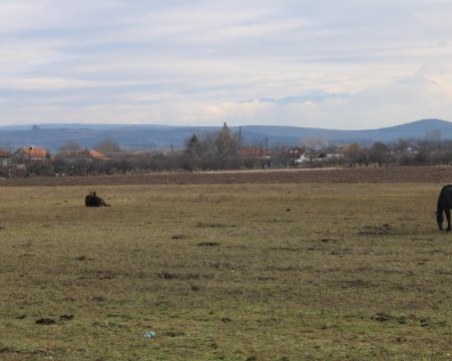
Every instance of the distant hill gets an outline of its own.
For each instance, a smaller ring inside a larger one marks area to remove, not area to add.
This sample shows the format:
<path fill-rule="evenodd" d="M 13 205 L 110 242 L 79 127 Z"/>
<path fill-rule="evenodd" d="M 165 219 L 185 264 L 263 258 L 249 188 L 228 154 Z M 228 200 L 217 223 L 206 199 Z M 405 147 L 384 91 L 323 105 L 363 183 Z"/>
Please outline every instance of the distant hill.
<path fill-rule="evenodd" d="M 40 125 L 0 127 L 0 148 L 13 149 L 23 146 L 33 145 L 45 147 L 52 152 L 57 152 L 61 146 L 70 141 L 75 141 L 84 147 L 91 148 L 104 139 L 109 138 L 114 140 L 123 148 L 140 150 L 158 148 L 182 148 L 189 137 L 194 134 L 200 135 L 210 132 L 218 131 L 221 127 L 194 127 L 147 125 L 106 125 L 94 124 L 90 125 L 80 124 L 38 124 Z M 442 139 L 452 139 L 452 123 L 447 121 L 435 119 L 426 119 L 391 127 L 366 130 L 342 130 L 281 126 L 241 126 L 240 130 L 246 143 L 253 145 L 259 144 L 272 146 L 276 145 L 293 146 L 299 145 L 302 140 L 308 138 L 319 138 L 337 144 L 355 142 L 366 145 L 376 141 L 393 142 L 402 139 L 423 139 L 427 137 L 436 136 Z M 231 132 L 239 132 L 239 127 L 231 127 Z"/>

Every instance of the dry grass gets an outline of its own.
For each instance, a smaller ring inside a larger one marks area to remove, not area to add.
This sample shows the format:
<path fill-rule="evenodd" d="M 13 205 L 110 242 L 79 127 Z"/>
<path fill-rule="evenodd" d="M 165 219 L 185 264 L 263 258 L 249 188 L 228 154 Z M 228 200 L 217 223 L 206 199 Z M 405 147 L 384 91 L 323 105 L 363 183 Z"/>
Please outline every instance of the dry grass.
<path fill-rule="evenodd" d="M 90 190 L 86 186 L 1 188 L 0 277 L 1 326 L 0 355 L 1 360 L 207 360 L 451 360 L 452 234 L 438 233 L 432 212 L 439 188 L 436 184 L 325 184 L 163 185 L 115 185 L 97 187 L 97 192 L 112 204 L 111 208 L 85 209 L 82 198 Z M 144 333 L 155 330 L 156 338 L 145 338 Z"/>

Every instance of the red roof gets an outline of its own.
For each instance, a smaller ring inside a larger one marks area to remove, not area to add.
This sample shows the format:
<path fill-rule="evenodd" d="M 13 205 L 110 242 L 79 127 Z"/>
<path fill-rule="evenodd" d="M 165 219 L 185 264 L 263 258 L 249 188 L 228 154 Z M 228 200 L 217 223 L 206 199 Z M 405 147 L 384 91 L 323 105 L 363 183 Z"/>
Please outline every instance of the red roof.
<path fill-rule="evenodd" d="M 77 157 L 84 157 L 102 160 L 104 160 L 108 158 L 102 153 L 98 151 L 91 149 L 84 149 L 86 150 L 77 151 Z"/>
<path fill-rule="evenodd" d="M 0 157 L 4 157 L 2 158 L 9 157 L 10 155 L 10 153 L 3 149 L 0 149 Z"/>
<path fill-rule="evenodd" d="M 24 154 L 28 157 L 33 158 L 46 158 L 48 152 L 47 151 L 45 148 L 39 147 L 29 146 L 31 147 L 22 147 L 21 149 Z"/>
<path fill-rule="evenodd" d="M 107 156 L 100 152 L 92 149 L 85 149 L 60 153 L 60 156 L 63 156 L 69 158 L 86 158 L 102 160 L 107 160 L 108 158 Z"/>
<path fill-rule="evenodd" d="M 270 155 L 270 151 L 260 147 L 255 147 L 257 148 L 242 148 L 240 151 L 240 152 L 242 156 L 255 157 L 266 156 Z"/>

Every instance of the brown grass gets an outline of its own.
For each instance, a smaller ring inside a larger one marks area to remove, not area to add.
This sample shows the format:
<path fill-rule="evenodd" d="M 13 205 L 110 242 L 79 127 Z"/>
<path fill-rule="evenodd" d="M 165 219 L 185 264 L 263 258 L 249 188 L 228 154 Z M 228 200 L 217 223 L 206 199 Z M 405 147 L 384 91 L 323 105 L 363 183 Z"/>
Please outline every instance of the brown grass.
<path fill-rule="evenodd" d="M 322 360 L 449 360 L 451 356 L 451 275 L 452 235 L 437 232 L 432 210 L 441 184 L 431 182 L 389 183 L 353 182 L 226 184 L 105 184 L 99 181 L 95 190 L 111 204 L 112 208 L 88 209 L 83 206 L 83 197 L 99 179 L 91 180 L 89 185 L 69 185 L 48 187 L 14 186 L 1 188 L 0 219 L 0 284 L 1 320 L 0 359 L 9 360 Z M 143 337 L 151 329 L 157 334 L 153 339 Z M 47 180 L 34 179 L 39 185 Z"/>

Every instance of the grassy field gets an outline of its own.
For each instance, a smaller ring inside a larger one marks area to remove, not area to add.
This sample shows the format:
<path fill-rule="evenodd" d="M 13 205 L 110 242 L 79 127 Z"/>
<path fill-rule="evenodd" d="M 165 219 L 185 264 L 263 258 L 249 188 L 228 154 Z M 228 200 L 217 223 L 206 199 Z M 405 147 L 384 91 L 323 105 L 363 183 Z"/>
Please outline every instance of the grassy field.
<path fill-rule="evenodd" d="M 286 360 L 452 360 L 452 235 L 437 231 L 433 211 L 440 186 L 436 184 L 322 184 L 130 185 L 35 187 L 0 187 L 0 303 L 0 360 Z M 110 208 L 86 209 L 83 204 L 84 195 L 93 188 L 111 204 Z M 155 338 L 145 338 L 145 332 L 155 331 Z"/>

